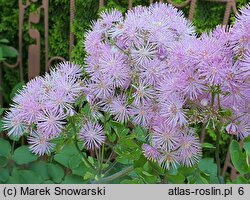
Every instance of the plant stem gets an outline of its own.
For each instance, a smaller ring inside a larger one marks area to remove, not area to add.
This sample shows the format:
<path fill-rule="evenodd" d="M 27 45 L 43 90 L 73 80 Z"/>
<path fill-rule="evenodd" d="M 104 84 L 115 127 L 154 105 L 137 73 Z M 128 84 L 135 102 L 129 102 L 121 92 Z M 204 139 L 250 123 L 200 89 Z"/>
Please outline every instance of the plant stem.
<path fill-rule="evenodd" d="M 105 183 L 116 179 L 124 176 L 128 174 L 133 170 L 133 166 L 130 166 L 126 168 L 121 171 L 114 174 L 110 176 L 104 178 L 98 181 L 92 182 L 95 183 L 99 183 L 97 184 L 104 183 Z"/>
<path fill-rule="evenodd" d="M 109 170 L 108 168 L 104 174 L 104 176 L 114 168 L 114 167 L 117 163 L 117 161 L 115 161 L 109 168 Z"/>
<path fill-rule="evenodd" d="M 105 148 L 104 143 L 101 147 L 101 149 L 99 151 L 99 160 L 98 158 L 99 162 L 99 173 L 101 176 L 102 172 L 102 168 L 104 157 L 104 152 Z M 106 131 L 106 126 L 107 120 L 106 113 L 104 113 L 104 131 Z"/>
<path fill-rule="evenodd" d="M 14 153 L 15 145 L 15 141 L 13 141 L 11 149 L 11 155 L 15 154 Z"/>
<path fill-rule="evenodd" d="M 215 155 L 217 167 L 217 177 L 219 181 L 219 183 L 221 183 L 220 174 L 220 158 L 219 151 L 220 151 L 219 147 L 220 143 L 219 145 L 220 137 L 220 132 L 217 128 L 216 130 L 216 146 Z"/>
<path fill-rule="evenodd" d="M 114 153 L 114 151 L 112 150 L 108 158 L 105 163 L 106 164 L 110 161 Z"/>
<path fill-rule="evenodd" d="M 80 149 L 77 143 L 77 141 L 75 138 L 74 142 L 76 147 L 78 151 L 82 157 L 82 159 L 83 159 L 86 164 L 87 162 L 87 166 L 88 165 L 95 171 L 97 170 L 95 168 L 84 155 Z"/>

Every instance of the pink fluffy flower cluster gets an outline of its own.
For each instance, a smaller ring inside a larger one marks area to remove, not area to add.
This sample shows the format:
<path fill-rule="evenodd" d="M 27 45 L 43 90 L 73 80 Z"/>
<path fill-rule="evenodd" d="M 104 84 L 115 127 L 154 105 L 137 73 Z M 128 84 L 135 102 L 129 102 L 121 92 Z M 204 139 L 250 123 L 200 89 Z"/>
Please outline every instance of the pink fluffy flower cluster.
<path fill-rule="evenodd" d="M 86 35 L 85 48 L 88 54 L 85 69 L 89 76 L 84 92 L 95 116 L 99 111 L 108 112 L 118 121 L 124 123 L 131 121 L 135 124 L 144 127 L 150 131 L 149 143 L 142 146 L 145 156 L 149 159 L 157 162 L 166 169 L 179 165 L 190 166 L 196 164 L 201 156 L 201 146 L 192 125 L 199 123 L 215 126 L 218 116 L 223 110 L 230 109 L 232 113 L 224 123 L 229 134 L 234 134 L 241 138 L 246 137 L 250 132 L 250 114 L 249 71 L 250 67 L 249 50 L 249 41 L 250 11 L 249 7 L 242 10 L 243 15 L 238 17 L 235 26 L 228 30 L 224 27 L 217 27 L 213 32 L 196 37 L 194 28 L 190 22 L 184 18 L 182 13 L 168 4 L 154 4 L 148 7 L 139 6 L 127 12 L 125 18 L 117 9 L 102 13 L 100 18 L 92 24 L 92 29 Z"/>
<path fill-rule="evenodd" d="M 50 141 L 56 138 L 64 131 L 67 117 L 74 115 L 74 109 L 73 105 L 77 98 L 81 93 L 83 88 L 81 85 L 82 72 L 79 66 L 67 62 L 59 64 L 56 69 L 51 70 L 51 73 L 42 77 L 40 76 L 33 79 L 24 87 L 18 93 L 14 98 L 10 109 L 4 119 L 4 129 L 8 131 L 8 135 L 19 137 L 28 132 L 28 142 L 30 145 L 30 150 L 34 153 L 40 155 L 49 154 L 56 145 Z"/>

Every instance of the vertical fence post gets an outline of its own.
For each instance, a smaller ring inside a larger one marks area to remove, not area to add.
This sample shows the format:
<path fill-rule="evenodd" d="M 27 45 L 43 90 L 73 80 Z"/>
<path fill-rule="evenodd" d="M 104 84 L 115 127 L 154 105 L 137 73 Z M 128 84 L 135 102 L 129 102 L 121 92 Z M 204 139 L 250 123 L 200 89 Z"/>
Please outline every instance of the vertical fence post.
<path fill-rule="evenodd" d="M 133 4 L 133 0 L 129 0 L 128 5 L 128 9 L 131 9 Z"/>
<path fill-rule="evenodd" d="M 45 44 L 45 69 L 47 73 L 49 69 L 49 65 L 48 67 L 47 65 L 49 58 L 48 54 L 49 50 L 48 37 L 49 21 L 48 23 L 49 15 L 48 10 L 49 6 L 49 2 L 48 0 L 44 0 L 43 4 L 44 12 L 44 21 L 45 31 L 44 36 L 45 42 L 44 40 Z"/>
<path fill-rule="evenodd" d="M 191 22 L 194 16 L 195 8 L 196 4 L 196 0 L 191 0 L 190 6 L 188 19 L 189 19 Z"/>
<path fill-rule="evenodd" d="M 226 8 L 223 21 L 223 25 L 227 25 L 228 23 L 228 22 L 230 15 L 232 4 L 231 0 L 226 3 Z"/>
<path fill-rule="evenodd" d="M 104 6 L 104 0 L 99 0 L 99 8 L 100 8 Z"/>
<path fill-rule="evenodd" d="M 74 18 L 75 10 L 74 12 L 75 6 L 75 2 L 74 0 L 70 0 L 70 37 L 69 52 L 69 57 L 71 61 L 71 54 L 73 49 L 74 41 L 74 36 L 72 28 L 73 28 L 72 25 L 73 27 Z"/>

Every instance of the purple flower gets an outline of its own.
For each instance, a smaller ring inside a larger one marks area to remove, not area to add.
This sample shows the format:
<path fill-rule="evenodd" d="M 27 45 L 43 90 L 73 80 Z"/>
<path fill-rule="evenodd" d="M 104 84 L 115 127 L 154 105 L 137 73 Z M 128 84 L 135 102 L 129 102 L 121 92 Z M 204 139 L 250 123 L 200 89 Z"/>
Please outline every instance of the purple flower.
<path fill-rule="evenodd" d="M 250 5 L 248 4 L 247 6 L 242 8 L 240 12 L 242 13 L 237 15 L 235 24 L 232 29 L 231 32 L 232 34 L 231 39 L 235 52 L 240 54 L 245 53 L 250 51 L 250 34 L 249 32 L 250 26 L 249 22 L 250 18 Z"/>
<path fill-rule="evenodd" d="M 50 154 L 53 149 L 54 149 L 55 145 L 55 144 L 50 142 L 50 139 L 45 137 L 41 132 L 37 132 L 33 131 L 28 138 L 28 142 L 30 146 L 29 149 L 30 147 L 31 152 L 32 152 L 37 155 L 42 156 L 46 154 Z"/>
<path fill-rule="evenodd" d="M 102 20 L 102 27 L 107 29 L 111 27 L 113 24 L 113 23 L 121 21 L 123 18 L 122 13 L 117 10 L 113 9 L 109 11 L 106 11 L 102 12 L 100 16 L 101 16 Z"/>
<path fill-rule="evenodd" d="M 140 46 L 136 48 L 132 48 L 131 51 L 131 55 L 132 59 L 139 68 L 143 66 L 148 64 L 148 62 L 152 60 L 155 54 L 157 53 L 155 45 L 150 43 L 148 43 L 144 45 L 140 45 Z"/>
<path fill-rule="evenodd" d="M 150 109 L 149 105 L 146 106 L 142 105 L 138 106 L 134 105 L 136 106 L 131 106 L 129 110 L 130 115 L 133 119 L 133 121 L 134 123 L 144 127 L 148 127 L 149 125 L 149 123 L 151 119 L 151 117 L 150 113 L 151 109 Z"/>
<path fill-rule="evenodd" d="M 179 160 L 179 164 L 180 163 L 185 166 L 188 167 L 194 166 L 200 160 L 201 156 L 201 146 L 199 141 L 197 137 L 196 138 L 194 134 L 191 130 L 191 132 L 184 134 L 180 137 L 180 146 L 177 152 L 178 152 L 179 156 L 178 155 Z"/>
<path fill-rule="evenodd" d="M 184 71 L 186 72 L 180 73 L 180 77 L 179 86 L 181 89 L 184 95 L 188 97 L 190 100 L 194 100 L 198 98 L 199 94 L 202 94 L 207 88 L 205 85 L 205 81 L 201 79 L 200 78 L 198 74 L 193 70 L 195 69 L 188 69 Z"/>
<path fill-rule="evenodd" d="M 43 110 L 43 111 L 39 116 L 37 120 L 38 120 L 37 127 L 40 132 L 44 133 L 44 137 L 49 138 L 53 138 L 59 135 L 62 131 L 66 122 L 64 121 L 66 118 L 66 114 L 59 112 L 59 110 L 56 111 L 52 110 Z"/>
<path fill-rule="evenodd" d="M 17 108 L 13 108 L 8 112 L 7 113 L 3 119 L 3 130 L 7 130 L 9 136 L 12 135 L 15 137 L 18 137 L 23 135 L 25 131 L 25 126 L 23 122 L 22 117 L 20 110 L 16 109 Z"/>
<path fill-rule="evenodd" d="M 55 70 L 56 70 L 56 73 L 58 73 L 62 75 L 63 76 L 65 76 L 71 78 L 81 78 L 83 74 L 81 69 L 79 65 L 71 63 L 72 62 L 66 61 L 68 62 L 63 62 L 59 63 L 59 64 Z"/>
<path fill-rule="evenodd" d="M 147 83 L 154 86 L 160 82 L 163 78 L 164 77 L 164 73 L 166 73 L 166 67 L 165 63 L 160 61 L 161 60 L 155 59 L 151 61 L 148 64 L 143 66 L 140 79 L 145 81 Z"/>
<path fill-rule="evenodd" d="M 103 77 L 96 77 L 98 78 L 93 78 L 91 82 L 87 85 L 88 89 L 88 91 L 94 95 L 97 98 L 105 99 L 111 96 L 113 96 L 114 91 L 113 88 L 111 80 Z"/>
<path fill-rule="evenodd" d="M 152 89 L 149 84 L 144 81 L 141 81 L 140 79 L 138 87 L 137 85 L 132 85 L 132 86 L 135 90 L 135 91 L 132 96 L 134 99 L 133 103 L 138 106 L 143 105 L 150 102 L 154 99 L 154 96 L 155 90 Z"/>
<path fill-rule="evenodd" d="M 161 109 L 160 113 L 165 117 L 168 124 L 174 126 L 181 125 L 185 125 L 187 122 L 185 113 L 183 108 L 185 101 L 183 97 L 182 96 L 172 95 L 171 95 L 160 103 L 161 107 Z"/>
<path fill-rule="evenodd" d="M 56 79 L 53 88 L 54 90 L 58 90 L 66 95 L 70 99 L 74 100 L 75 99 L 82 93 L 83 87 L 81 84 L 81 82 L 74 77 L 70 76 L 61 76 L 63 77 L 58 77 L 58 79 Z"/>
<path fill-rule="evenodd" d="M 111 104 L 110 107 L 110 111 L 113 116 L 114 114 L 114 119 L 122 123 L 127 122 L 128 118 L 129 118 L 128 105 L 126 97 L 124 94 L 121 94 L 113 99 Z"/>
<path fill-rule="evenodd" d="M 247 137 L 249 134 L 250 136 L 250 122 L 249 122 L 250 120 L 242 119 L 241 120 L 241 121 L 239 125 L 238 126 L 238 135 L 237 135 L 239 139 L 243 139 Z"/>
<path fill-rule="evenodd" d="M 143 144 L 142 146 L 142 150 L 145 157 L 149 160 L 154 161 L 158 161 L 159 158 L 161 154 L 159 153 L 157 149 L 147 144 Z"/>
<path fill-rule="evenodd" d="M 171 126 L 167 126 L 166 124 L 159 124 L 158 126 L 154 126 L 153 129 L 152 139 L 152 143 L 160 147 L 165 151 L 170 152 L 171 150 L 175 150 L 179 145 L 180 137 L 180 132 L 178 129 Z"/>
<path fill-rule="evenodd" d="M 66 114 L 71 116 L 74 114 L 74 110 L 72 104 L 73 104 L 75 100 L 70 96 L 63 90 L 61 89 L 56 89 L 58 90 L 53 90 L 47 94 L 46 93 L 45 100 L 46 108 L 55 112 L 66 113 Z"/>
<path fill-rule="evenodd" d="M 130 69 L 126 64 L 126 57 L 121 53 L 117 52 L 113 53 L 111 52 L 107 52 L 103 54 L 103 55 L 100 59 L 100 71 L 102 72 L 106 79 L 110 79 L 113 84 L 113 87 L 118 87 L 125 88 L 129 85 L 130 81 Z"/>
<path fill-rule="evenodd" d="M 161 155 L 158 162 L 159 162 L 159 163 L 164 169 L 168 170 L 172 168 L 176 169 L 179 164 L 178 160 L 178 156 L 176 152 L 175 151 L 171 152 L 167 152 L 167 151 L 162 154 Z"/>
<path fill-rule="evenodd" d="M 83 140 L 85 148 L 89 150 L 99 149 L 102 144 L 104 143 L 105 139 L 106 138 L 104 133 L 103 128 L 102 126 L 96 123 L 93 123 L 89 121 L 88 123 L 83 126 L 80 132 L 80 136 L 79 136 L 81 140 Z"/>

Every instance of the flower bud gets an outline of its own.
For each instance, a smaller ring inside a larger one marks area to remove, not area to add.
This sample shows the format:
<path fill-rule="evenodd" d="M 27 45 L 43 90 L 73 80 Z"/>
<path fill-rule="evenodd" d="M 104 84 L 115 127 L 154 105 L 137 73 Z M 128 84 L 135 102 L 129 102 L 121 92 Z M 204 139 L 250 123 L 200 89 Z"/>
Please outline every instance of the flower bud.
<path fill-rule="evenodd" d="M 233 135 L 237 135 L 238 129 L 237 125 L 235 123 L 231 123 L 227 125 L 226 130 L 228 133 L 229 134 Z"/>
<path fill-rule="evenodd" d="M 207 106 L 208 104 L 208 99 L 205 98 L 201 100 L 200 103 L 202 106 Z"/>

